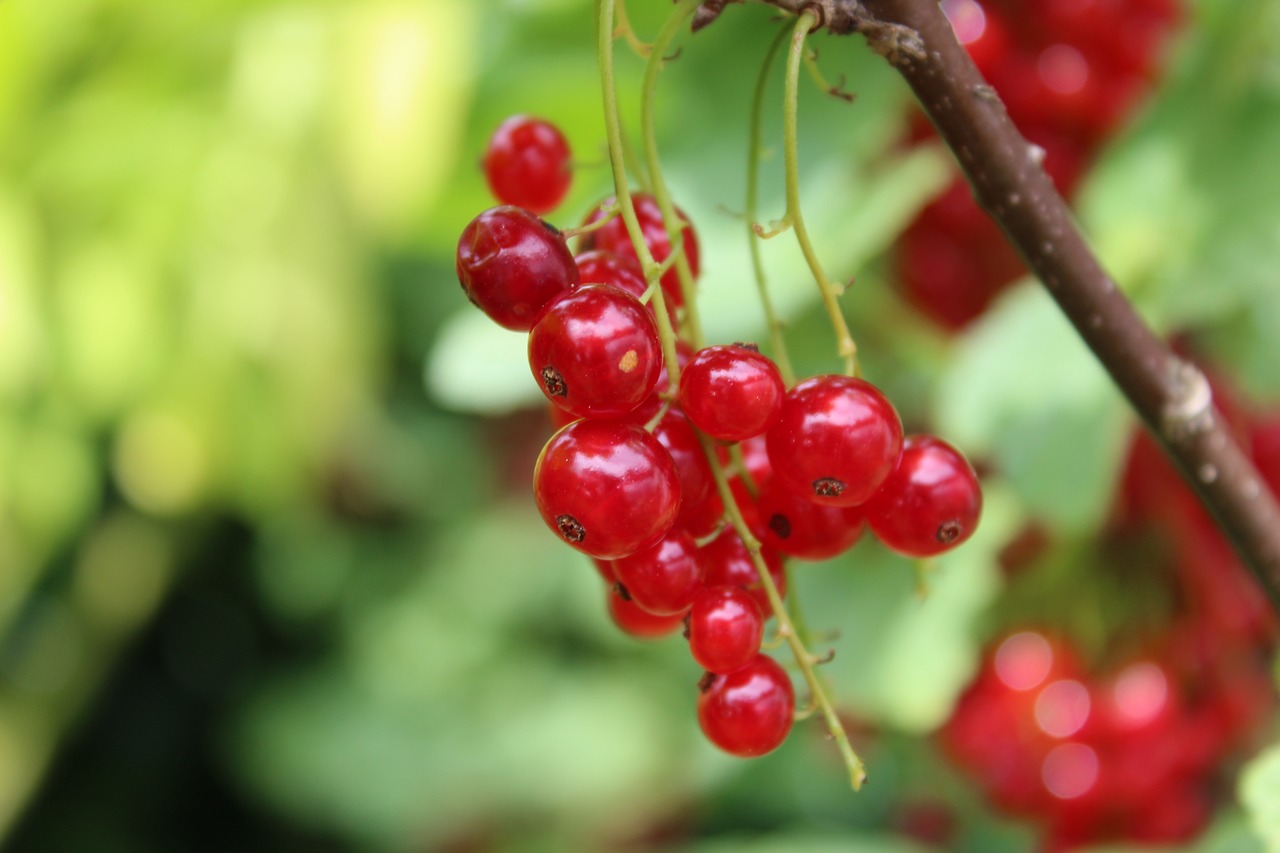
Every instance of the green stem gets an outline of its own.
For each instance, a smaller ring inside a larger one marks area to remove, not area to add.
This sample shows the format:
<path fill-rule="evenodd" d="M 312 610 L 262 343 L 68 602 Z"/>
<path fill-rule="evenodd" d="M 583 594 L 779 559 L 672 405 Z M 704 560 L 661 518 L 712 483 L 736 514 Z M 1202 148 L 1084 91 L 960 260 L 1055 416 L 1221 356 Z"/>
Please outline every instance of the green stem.
<path fill-rule="evenodd" d="M 794 386 L 796 377 L 791 365 L 783 334 L 783 323 L 776 313 L 769 294 L 760 248 L 761 239 L 754 228 L 757 218 L 763 103 L 769 72 L 778 51 L 786 36 L 786 29 L 781 29 L 768 48 L 756 84 L 751 105 L 745 211 L 751 260 L 759 296 L 765 316 L 775 362 L 787 387 Z"/>
<path fill-rule="evenodd" d="M 655 261 L 648 249 L 637 217 L 625 168 L 625 152 L 617 99 L 613 54 L 615 0 L 601 0 L 599 12 L 598 35 L 598 61 L 600 72 L 606 135 L 617 203 L 647 282 L 651 284 L 661 276 L 662 266 Z M 654 312 L 671 387 L 678 387 L 680 372 L 674 334 L 661 286 L 653 292 Z"/>
<path fill-rule="evenodd" d="M 663 65 L 663 59 L 671 42 L 684 23 L 701 4 L 701 0 L 679 0 L 654 40 L 644 73 L 641 103 L 641 123 L 643 150 L 647 165 L 653 193 L 667 231 L 669 244 L 674 249 L 683 244 L 683 221 L 677 216 L 662 172 L 657 148 L 654 109 L 657 77 Z M 687 334 L 695 350 L 703 348 L 706 344 L 699 317 L 692 272 L 687 256 L 682 253 L 675 263 L 684 304 Z"/>
<path fill-rule="evenodd" d="M 826 276 L 813 249 L 801 210 L 799 190 L 798 147 L 798 80 L 806 36 L 817 21 L 813 12 L 804 12 L 798 19 L 793 31 L 791 47 L 788 56 L 784 102 L 784 146 L 787 220 L 793 227 L 802 252 L 821 292 L 823 302 L 832 323 L 837 342 L 837 350 L 844 362 L 845 374 L 852 376 L 858 375 L 855 345 L 838 303 L 837 289 Z"/>

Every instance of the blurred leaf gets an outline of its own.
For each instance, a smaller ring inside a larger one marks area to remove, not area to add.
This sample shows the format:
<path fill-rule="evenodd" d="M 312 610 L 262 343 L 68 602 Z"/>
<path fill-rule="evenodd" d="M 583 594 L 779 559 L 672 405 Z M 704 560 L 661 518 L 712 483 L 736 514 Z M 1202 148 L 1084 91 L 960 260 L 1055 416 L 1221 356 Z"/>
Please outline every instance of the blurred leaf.
<path fill-rule="evenodd" d="M 1280 850 L 1280 746 L 1272 746 L 1249 762 L 1241 773 L 1239 784 L 1239 795 L 1252 827 L 1270 851 Z"/>
<path fill-rule="evenodd" d="M 989 459 L 1007 477 L 1032 514 L 1067 531 L 1094 530 L 1109 510 L 1116 474 L 1131 424 L 1124 402 L 1103 370 L 1049 298 L 1039 287 L 1019 286 L 1007 294 L 965 335 L 939 382 L 937 417 L 939 431 L 971 457 Z"/>
<path fill-rule="evenodd" d="M 801 831 L 793 833 L 778 833 L 763 837 L 755 836 L 741 836 L 676 847 L 682 853 L 920 853 L 928 848 L 916 843 L 895 836 L 847 833 L 838 835 L 823 836 Z"/>

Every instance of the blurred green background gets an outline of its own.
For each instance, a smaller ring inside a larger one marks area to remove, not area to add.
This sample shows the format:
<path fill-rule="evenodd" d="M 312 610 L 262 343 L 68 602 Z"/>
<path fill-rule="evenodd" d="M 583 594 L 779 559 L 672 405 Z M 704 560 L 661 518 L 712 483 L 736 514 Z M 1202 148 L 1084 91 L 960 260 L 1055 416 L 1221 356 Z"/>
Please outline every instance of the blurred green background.
<path fill-rule="evenodd" d="M 943 801 L 962 816 L 966 850 L 1026 850 L 1027 829 L 987 816 L 928 740 L 972 672 L 1002 580 L 994 555 L 1029 517 L 1067 538 L 1092 536 L 1103 523 L 1132 420 L 1100 371 L 1038 290 L 1018 287 L 968 333 L 947 339 L 916 318 L 887 288 L 884 254 L 896 234 L 948 179 L 941 151 L 898 152 L 907 92 L 861 42 L 817 38 L 823 72 L 858 94 L 853 106 L 803 86 L 800 140 L 806 212 L 827 269 L 858 281 L 844 302 L 868 372 L 896 401 L 909 428 L 934 427 L 989 467 L 984 525 L 971 544 L 936 565 L 921 599 L 913 566 L 866 541 L 852 555 L 802 571 L 796 591 L 814 628 L 841 631 L 828 673 L 871 768 L 872 784 L 855 797 L 817 723 L 800 724 L 780 752 L 749 763 L 722 756 L 700 738 L 693 711 L 698 671 L 677 639 L 641 645 L 610 625 L 595 572 L 544 530 L 529 499 L 532 462 L 550 430 L 517 335 L 492 327 L 466 303 L 452 270 L 457 234 L 490 201 L 476 163 L 490 131 L 510 113 L 540 114 L 563 127 L 580 162 L 572 194 L 553 222 L 574 225 L 608 189 L 594 51 L 594 11 L 587 0 L 192 0 L 176 3 L 10 0 L 0 7 L 0 834 L 14 851 L 915 850 L 899 831 Z M 1191 331 L 1256 401 L 1280 397 L 1280 165 L 1280 14 L 1273 2 L 1201 0 L 1172 50 L 1169 78 L 1098 165 L 1080 207 L 1109 263 L 1161 329 Z M 769 9 L 737 5 L 684 46 L 660 84 L 658 131 L 671 186 L 703 238 L 703 316 L 712 341 L 762 338 L 740 211 L 751 82 L 775 26 Z M 815 292 L 790 240 L 774 240 L 765 250 L 800 372 L 831 371 L 837 363 Z M 771 90 L 764 219 L 781 214 L 780 85 Z M 1204 849 L 1260 850 L 1229 806 Z M 623 111 L 634 129 L 641 62 L 619 48 Z M 641 36 L 653 34 L 671 4 L 633 0 L 628 8 Z"/>

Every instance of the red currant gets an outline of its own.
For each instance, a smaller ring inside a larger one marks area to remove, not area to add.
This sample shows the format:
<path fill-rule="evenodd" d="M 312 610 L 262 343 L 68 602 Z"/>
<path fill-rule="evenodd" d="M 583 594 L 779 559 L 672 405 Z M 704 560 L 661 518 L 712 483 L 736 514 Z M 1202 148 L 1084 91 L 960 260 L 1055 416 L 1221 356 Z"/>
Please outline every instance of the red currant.
<path fill-rule="evenodd" d="M 533 214 L 519 207 L 503 206 L 485 211 L 470 222 L 461 235 L 456 253 L 456 272 L 468 299 L 498 324 L 510 330 L 528 331 L 547 304 L 560 294 L 578 284 L 578 270 L 560 231 Z"/>
<path fill-rule="evenodd" d="M 764 617 L 753 597 L 742 588 L 722 585 L 704 588 L 694 599 L 687 619 L 687 634 L 692 654 L 697 663 L 709 672 L 726 674 L 745 667 L 755 659 L 763 639 Z"/>
<path fill-rule="evenodd" d="M 902 445 L 902 429 L 895 409 L 876 387 L 861 379 L 837 375 L 821 375 L 802 382 L 786 394 L 779 417 L 766 434 L 766 444 L 776 480 L 785 487 L 823 505 L 854 506 L 865 502 L 881 485 L 896 466 Z"/>
<path fill-rule="evenodd" d="M 963 456 L 946 442 L 932 436 L 916 435 L 906 438 L 898 466 L 879 491 L 866 505 L 867 520 L 880 541 L 899 553 L 920 557 L 935 555 L 954 548 L 968 539 L 976 528 L 982 505 L 981 490 L 975 473 Z"/>
<path fill-rule="evenodd" d="M 568 143 L 558 128 L 545 120 L 517 114 L 505 120 L 494 132 L 484 156 L 483 170 L 491 192 L 501 203 L 519 206 L 538 214 L 545 214 L 560 204 L 569 188 L 572 176 Z"/>
<path fill-rule="evenodd" d="M 653 434 L 670 454 L 679 473 L 682 501 L 677 524 L 683 526 L 695 535 L 702 535 L 712 529 L 706 522 L 689 527 L 689 522 L 701 518 L 710 511 L 705 505 L 715 496 L 714 477 L 701 445 L 688 420 L 679 409 L 670 408 L 654 428 Z M 712 523 L 722 514 L 723 508 L 721 504 L 714 512 Z"/>
<path fill-rule="evenodd" d="M 632 198 L 645 243 L 655 261 L 661 263 L 671 254 L 671 243 L 659 208 L 654 198 L 648 194 L 636 193 Z M 638 259 L 622 216 L 616 215 L 598 229 L 584 235 L 584 246 L 604 250 L 627 258 Z M 696 278 L 699 272 L 699 256 L 698 243 L 692 224 L 686 224 L 682 229 L 684 250 L 692 275 Z M 661 282 L 666 298 L 674 308 L 684 304 L 677 271 L 674 267 L 662 276 Z M 616 204 L 616 199 L 610 196 L 588 217 L 585 224 L 595 223 L 605 215 L 602 210 Z M 675 213 L 684 223 L 689 223 L 688 217 L 677 207 Z"/>
<path fill-rule="evenodd" d="M 832 558 L 848 550 L 861 538 L 865 526 L 863 507 L 841 507 L 820 505 L 777 485 L 771 479 L 760 490 L 757 507 L 765 526 L 764 542 L 782 553 L 805 560 L 823 560 Z"/>
<path fill-rule="evenodd" d="M 699 684 L 701 691 L 697 705 L 699 723 L 706 737 L 720 749 L 739 757 L 754 757 L 769 753 L 782 744 L 792 727 L 795 709 L 794 689 L 786 672 L 768 656 L 758 654 L 748 666 L 726 675 L 709 674 Z"/>
<path fill-rule="evenodd" d="M 702 558 L 705 571 L 705 582 L 707 586 L 726 585 L 743 588 L 752 595 L 763 614 L 772 615 L 773 611 L 751 556 L 742 540 L 732 528 L 725 528 L 718 536 L 702 548 Z M 761 555 L 780 596 L 785 598 L 786 590 L 785 570 L 778 556 L 771 548 L 764 546 L 761 550 Z"/>
<path fill-rule="evenodd" d="M 584 284 L 609 284 L 630 293 L 638 299 L 643 297 L 647 289 L 641 268 L 635 259 L 600 250 L 592 250 L 575 255 L 575 262 L 578 268 L 580 281 Z"/>
<path fill-rule="evenodd" d="M 642 609 L 629 599 L 624 597 L 620 589 L 615 585 L 610 587 L 607 593 L 607 605 L 610 616 L 619 629 L 631 636 L 640 639 L 656 639 L 676 632 L 683 622 L 685 614 L 681 613 L 673 615 L 661 616 L 650 613 Z"/>
<path fill-rule="evenodd" d="M 534 472 L 534 497 L 545 523 L 564 541 L 587 555 L 603 559 L 618 559 L 658 542 L 674 524 L 680 502 L 678 473 L 669 454 L 655 438 L 636 425 L 620 421 L 583 419 L 568 425 L 552 436 L 539 455 Z"/>
<path fill-rule="evenodd" d="M 653 318 L 634 296 L 609 285 L 595 284 L 578 287 L 549 304 L 530 332 L 528 343 L 529 366 L 545 395 L 555 404 L 580 417 L 616 417 L 635 409 L 655 388 L 662 362 L 662 354 Z"/>
<path fill-rule="evenodd" d="M 689 534 L 681 530 L 673 530 L 656 544 L 625 557 L 614 560 L 612 564 L 615 576 L 625 589 L 632 601 L 643 610 L 658 615 L 671 615 L 687 611 L 704 584 L 704 573 L 696 544 Z"/>
<path fill-rule="evenodd" d="M 764 433 L 777 417 L 785 390 L 782 379 L 775 364 L 757 351 L 754 345 L 735 344 L 730 346 L 709 346 L 694 354 L 681 376 L 679 391 L 680 404 L 694 425 L 707 434 L 722 441 L 736 442 Z"/>

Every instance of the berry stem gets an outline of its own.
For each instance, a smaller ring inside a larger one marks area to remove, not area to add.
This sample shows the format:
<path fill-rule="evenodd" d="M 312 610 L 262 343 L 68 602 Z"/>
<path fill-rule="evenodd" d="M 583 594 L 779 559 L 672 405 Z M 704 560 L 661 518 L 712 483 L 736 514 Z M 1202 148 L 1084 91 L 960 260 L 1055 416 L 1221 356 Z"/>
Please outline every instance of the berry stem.
<path fill-rule="evenodd" d="M 786 207 L 785 221 L 790 223 L 808 265 L 821 292 L 823 302 L 832 323 L 837 342 L 837 351 L 843 361 L 846 375 L 855 376 L 859 374 L 856 357 L 856 347 L 839 305 L 837 289 L 827 277 L 820 264 L 812 245 L 801 209 L 799 184 L 798 145 L 798 84 L 800 68 L 805 46 L 805 39 L 818 20 L 813 11 L 806 11 L 798 17 L 793 31 L 791 45 L 788 55 L 784 101 L 784 151 Z"/>
<path fill-rule="evenodd" d="M 698 431 L 698 437 L 709 460 L 713 462 L 712 469 L 718 492 L 723 502 L 729 521 L 750 555 L 777 622 L 776 634 L 787 642 L 809 688 L 813 702 L 821 711 L 829 732 L 836 744 L 848 770 L 853 790 L 859 790 L 866 778 L 865 767 L 850 743 L 835 707 L 829 698 L 813 664 L 818 659 L 809 652 L 771 576 L 761 552 L 761 543 L 752 533 L 736 502 L 723 467 L 715 462 L 716 455 L 710 438 Z"/>
<path fill-rule="evenodd" d="M 679 0 L 675 8 L 665 21 L 653 43 L 643 77 L 641 104 L 641 127 L 643 151 L 652 183 L 652 195 L 659 208 L 673 254 L 682 249 L 684 244 L 682 219 L 676 214 L 662 171 L 657 149 L 654 104 L 656 99 L 657 77 L 663 66 L 667 48 L 686 20 L 691 17 L 702 0 Z M 683 297 L 687 335 L 695 349 L 702 349 L 706 344 L 700 323 L 692 271 L 682 250 L 676 259 L 676 269 Z"/>
<path fill-rule="evenodd" d="M 625 167 L 625 154 L 617 96 L 613 57 L 614 27 L 614 16 L 617 0 L 601 0 L 599 8 L 598 37 L 597 43 L 605 125 L 610 164 L 613 175 L 616 203 L 635 249 L 647 282 L 653 286 L 660 277 L 664 268 L 654 260 L 645 243 L 631 194 Z M 671 386 L 678 387 L 680 371 L 675 342 L 675 336 L 661 286 L 653 289 L 654 313 Z"/>
<path fill-rule="evenodd" d="M 1280 506 L 1213 406 L 1210 386 L 1201 370 L 1178 356 L 1149 328 L 1089 248 L 1068 207 L 1011 120 L 998 96 L 984 81 L 935 0 L 865 0 L 857 4 L 845 1 L 845 5 L 871 48 L 885 57 L 904 78 L 961 166 L 981 207 L 995 220 L 1174 462 L 1280 613 Z"/>
<path fill-rule="evenodd" d="M 769 73 L 777 53 L 787 34 L 786 28 L 779 30 L 766 52 L 752 98 L 747 163 L 745 212 L 751 260 L 760 300 L 768 328 L 774 359 L 787 388 L 795 384 L 795 375 L 791 365 L 783 334 L 784 324 L 775 311 L 768 289 L 761 253 L 760 237 L 753 228 L 758 216 L 759 169 L 761 153 L 762 122 L 764 98 Z"/>

